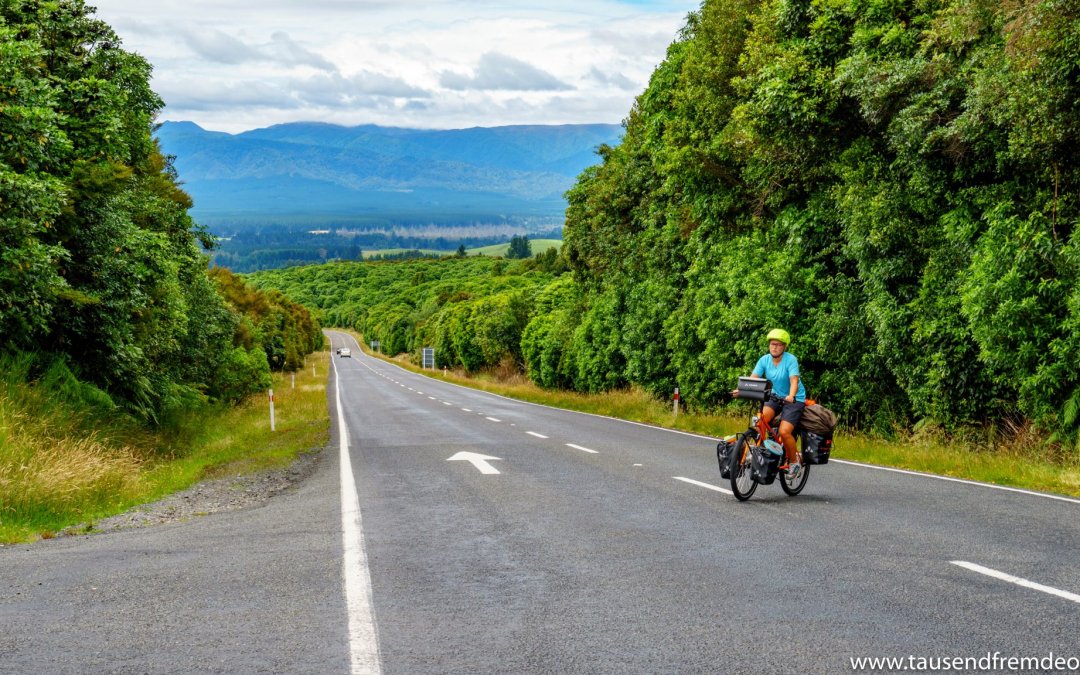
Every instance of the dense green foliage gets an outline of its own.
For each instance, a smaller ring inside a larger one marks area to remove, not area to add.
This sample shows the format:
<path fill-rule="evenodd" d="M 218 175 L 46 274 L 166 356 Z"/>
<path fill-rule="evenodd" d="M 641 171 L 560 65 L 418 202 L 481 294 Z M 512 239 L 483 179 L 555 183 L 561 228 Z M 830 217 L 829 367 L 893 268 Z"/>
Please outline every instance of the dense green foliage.
<path fill-rule="evenodd" d="M 846 423 L 886 430 L 913 423 L 957 426 L 1029 419 L 1063 439 L 1075 439 L 1080 422 L 1080 239 L 1076 225 L 1080 207 L 1080 5 L 1070 0 L 1018 3 L 995 0 L 709 0 L 693 15 L 629 113 L 621 146 L 600 148 L 601 164 L 585 171 L 569 194 L 564 254 L 575 273 L 524 294 L 529 311 L 518 315 L 505 291 L 500 300 L 476 298 L 475 277 L 444 284 L 434 296 L 409 295 L 411 268 L 386 268 L 400 276 L 371 309 L 343 311 L 339 308 L 374 292 L 361 276 L 350 277 L 351 288 L 322 292 L 319 303 L 332 323 L 355 325 L 396 350 L 410 349 L 437 327 L 438 345 L 467 368 L 491 361 L 479 346 L 490 310 L 514 332 L 526 318 L 519 352 L 530 377 L 544 386 L 596 391 L 637 383 L 660 395 L 678 386 L 691 406 L 713 407 L 764 351 L 764 333 L 777 325 L 791 330 L 809 391 L 842 413 Z"/>
<path fill-rule="evenodd" d="M 356 328 L 369 340 L 379 340 L 381 351 L 389 354 L 418 353 L 422 347 L 434 347 L 437 364 L 474 370 L 505 364 L 522 366 L 522 331 L 536 311 L 537 297 L 551 281 L 556 270 L 555 256 L 510 262 L 501 259 L 453 257 L 437 260 L 370 263 L 339 263 L 261 272 L 250 276 L 257 287 L 278 289 L 307 306 L 319 308 L 326 324 Z"/>
<path fill-rule="evenodd" d="M 266 365 L 245 352 L 242 364 L 235 350 L 244 317 L 226 302 L 206 273 L 207 263 L 199 245 L 209 239 L 187 215 L 192 200 L 178 187 L 177 175 L 151 136 L 154 117 L 163 103 L 149 88 L 150 65 L 142 58 L 123 49 L 110 26 L 94 18 L 82 1 L 0 0 L 0 353 L 33 352 L 48 355 L 37 362 L 64 361 L 85 380 L 140 417 L 151 421 L 200 397 L 233 398 L 267 379 Z"/>
<path fill-rule="evenodd" d="M 844 413 L 847 421 L 886 428 L 901 422 L 932 421 L 949 425 L 1024 417 L 1073 437 L 1080 422 L 1080 266 L 1080 202 L 1080 5 L 1071 1 L 1002 2 L 998 0 L 727 0 L 705 2 L 690 20 L 629 115 L 623 144 L 602 150 L 602 165 L 586 171 L 570 194 L 565 246 L 583 293 L 576 308 L 549 322 L 548 334 L 578 362 L 572 386 L 588 390 L 636 381 L 659 391 L 677 383 L 691 403 L 714 404 L 764 350 L 762 336 L 770 326 L 788 327 L 810 391 Z"/>

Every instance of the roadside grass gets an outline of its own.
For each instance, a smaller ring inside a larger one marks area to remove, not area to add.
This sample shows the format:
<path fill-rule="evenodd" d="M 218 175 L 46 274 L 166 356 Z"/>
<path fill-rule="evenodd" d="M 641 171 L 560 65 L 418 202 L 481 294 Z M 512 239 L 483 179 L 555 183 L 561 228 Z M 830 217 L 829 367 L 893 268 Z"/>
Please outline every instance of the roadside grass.
<path fill-rule="evenodd" d="M 0 381 L 0 542 L 9 543 L 54 537 L 62 529 L 81 524 L 92 530 L 92 522 L 186 488 L 203 479 L 248 473 L 286 466 L 303 452 L 324 447 L 329 430 L 325 387 L 329 352 L 310 354 L 304 368 L 296 373 L 294 390 L 290 374 L 274 374 L 276 433 L 269 430 L 269 400 L 265 394 L 254 396 L 235 407 L 205 405 L 165 424 L 153 433 L 100 402 L 96 407 L 76 397 L 57 395 L 57 383 L 41 380 L 26 385 L 26 368 L 8 368 Z"/>
<path fill-rule="evenodd" d="M 946 476 L 992 484 L 1080 497 L 1080 467 L 1076 456 L 1050 452 L 1042 440 L 1034 437 L 1030 430 L 1020 429 L 1008 437 L 979 442 L 951 439 L 941 432 L 930 429 L 914 435 L 899 435 L 893 440 L 869 433 L 841 431 L 835 436 L 832 458 Z M 659 401 L 647 392 L 636 388 L 599 394 L 543 390 L 512 369 L 501 369 L 469 375 L 459 370 L 424 370 L 403 358 L 392 358 L 369 351 L 358 332 L 346 331 L 353 335 L 366 353 L 427 376 L 526 401 L 627 420 L 718 438 L 747 429 L 749 413 L 674 413 L 672 404 Z M 703 440 L 703 461 L 715 465 L 714 446 Z"/>

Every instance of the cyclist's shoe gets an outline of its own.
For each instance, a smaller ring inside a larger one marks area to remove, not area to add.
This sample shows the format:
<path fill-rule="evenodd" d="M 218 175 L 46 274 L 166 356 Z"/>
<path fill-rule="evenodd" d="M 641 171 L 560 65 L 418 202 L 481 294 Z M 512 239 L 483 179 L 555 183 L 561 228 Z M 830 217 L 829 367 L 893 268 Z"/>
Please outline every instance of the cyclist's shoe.
<path fill-rule="evenodd" d="M 800 474 L 802 470 L 801 464 L 797 462 L 786 464 L 780 467 L 780 469 L 786 472 L 789 481 L 794 481 Z"/>

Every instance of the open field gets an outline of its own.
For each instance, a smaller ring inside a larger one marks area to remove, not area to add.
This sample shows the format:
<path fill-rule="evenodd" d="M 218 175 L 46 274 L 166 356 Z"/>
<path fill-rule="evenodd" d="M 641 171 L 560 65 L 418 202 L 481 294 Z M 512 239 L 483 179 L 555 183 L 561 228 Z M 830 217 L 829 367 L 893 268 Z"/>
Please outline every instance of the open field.
<path fill-rule="evenodd" d="M 394 255 L 416 250 L 423 255 L 454 255 L 457 250 L 421 249 L 393 248 L 391 249 L 367 250 L 362 253 L 365 260 L 381 255 Z M 482 255 L 491 257 L 504 256 L 508 250 L 509 242 L 489 246 L 466 249 L 466 254 L 470 256 Z M 529 239 L 534 256 L 544 252 L 551 248 L 561 249 L 563 241 L 556 239 Z"/>

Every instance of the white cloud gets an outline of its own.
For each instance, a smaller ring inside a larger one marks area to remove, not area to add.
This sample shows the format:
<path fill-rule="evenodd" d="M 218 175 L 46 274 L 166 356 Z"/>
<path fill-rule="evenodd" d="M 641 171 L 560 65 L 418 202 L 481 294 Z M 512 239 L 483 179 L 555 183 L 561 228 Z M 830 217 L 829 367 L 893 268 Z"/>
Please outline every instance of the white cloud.
<path fill-rule="evenodd" d="M 292 0 L 158 0 L 94 0 L 100 17 L 115 27 L 127 47 L 146 57 L 154 66 L 153 86 L 167 103 L 161 119 L 190 119 L 209 129 L 236 131 L 296 120 L 438 128 L 511 124 L 552 124 L 621 121 L 683 24 L 687 13 L 697 9 L 701 0 L 530 0 L 323 0 L 303 4 Z"/>
<path fill-rule="evenodd" d="M 559 91 L 574 88 L 560 81 L 552 75 L 528 63 L 497 52 L 489 52 L 482 55 L 473 75 L 464 75 L 450 71 L 444 71 L 439 78 L 440 84 L 448 89 L 459 90 Z"/>

